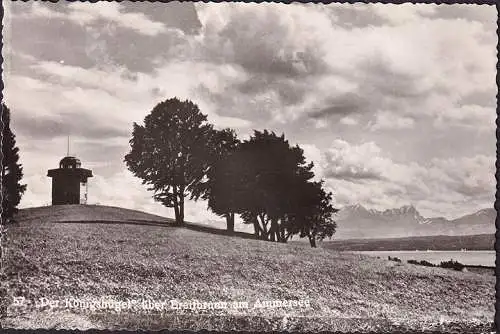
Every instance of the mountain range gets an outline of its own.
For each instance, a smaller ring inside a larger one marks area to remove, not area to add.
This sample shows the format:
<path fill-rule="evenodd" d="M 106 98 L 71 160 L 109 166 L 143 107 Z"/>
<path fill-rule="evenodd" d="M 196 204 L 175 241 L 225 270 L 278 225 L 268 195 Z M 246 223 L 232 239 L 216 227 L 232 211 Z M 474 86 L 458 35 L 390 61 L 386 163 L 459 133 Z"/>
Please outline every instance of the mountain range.
<path fill-rule="evenodd" d="M 360 204 L 343 207 L 337 214 L 337 231 L 335 234 L 335 239 L 382 238 L 390 238 L 420 236 L 447 235 L 453 236 L 462 235 L 488 234 L 495 233 L 495 227 L 496 211 L 492 208 L 488 208 L 480 210 L 475 213 L 463 216 L 457 219 L 449 220 L 443 217 L 426 218 L 422 216 L 414 206 L 410 205 L 383 211 L 379 211 L 371 209 L 367 209 Z"/>

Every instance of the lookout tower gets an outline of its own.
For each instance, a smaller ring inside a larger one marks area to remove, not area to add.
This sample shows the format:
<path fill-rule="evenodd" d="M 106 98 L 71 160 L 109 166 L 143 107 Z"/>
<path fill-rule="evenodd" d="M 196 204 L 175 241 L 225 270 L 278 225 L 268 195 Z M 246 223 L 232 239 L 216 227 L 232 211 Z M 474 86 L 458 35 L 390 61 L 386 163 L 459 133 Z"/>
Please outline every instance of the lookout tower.
<path fill-rule="evenodd" d="M 86 204 L 87 200 L 87 179 L 92 176 L 92 170 L 81 168 L 81 162 L 78 158 L 69 155 L 69 144 L 68 147 L 68 155 L 60 160 L 59 167 L 60 168 L 48 170 L 47 176 L 52 177 L 52 205 L 73 204 Z"/>

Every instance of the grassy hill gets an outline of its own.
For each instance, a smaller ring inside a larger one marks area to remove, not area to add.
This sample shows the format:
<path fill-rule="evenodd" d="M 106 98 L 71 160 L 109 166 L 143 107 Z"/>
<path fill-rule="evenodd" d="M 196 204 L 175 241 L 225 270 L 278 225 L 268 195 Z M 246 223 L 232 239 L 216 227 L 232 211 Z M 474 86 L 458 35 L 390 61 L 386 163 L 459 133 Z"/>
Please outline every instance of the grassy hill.
<path fill-rule="evenodd" d="M 9 228 L 7 236 L 2 287 L 9 305 L 15 296 L 25 296 L 29 302 L 44 297 L 61 302 L 66 298 L 77 298 L 81 301 L 91 301 L 101 298 L 137 301 L 149 298 L 156 301 L 190 301 L 195 299 L 202 302 L 249 302 L 249 308 L 229 308 L 218 310 L 145 310 L 140 308 L 100 311 L 76 307 L 51 308 L 30 304 L 20 307 L 9 306 L 1 324 L 6 327 L 27 328 L 146 328 L 151 330 L 169 328 L 230 330 L 347 331 L 436 330 L 446 332 L 478 332 L 490 330 L 494 312 L 494 276 L 417 266 L 324 249 L 313 249 L 306 245 L 288 245 L 207 233 L 191 229 L 171 227 L 168 219 L 135 211 L 99 206 L 58 206 L 22 210 L 18 216 L 19 224 Z M 256 301 L 307 300 L 310 306 L 252 308 Z"/>

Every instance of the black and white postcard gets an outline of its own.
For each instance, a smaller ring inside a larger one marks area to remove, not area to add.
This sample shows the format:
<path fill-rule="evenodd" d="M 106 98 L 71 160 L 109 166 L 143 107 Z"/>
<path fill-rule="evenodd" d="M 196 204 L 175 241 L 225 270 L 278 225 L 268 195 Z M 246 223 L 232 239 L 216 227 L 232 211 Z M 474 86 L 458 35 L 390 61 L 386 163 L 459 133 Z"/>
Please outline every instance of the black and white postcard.
<path fill-rule="evenodd" d="M 0 328 L 30 329 L 193 330 L 268 332 L 398 332 L 487 333 L 495 331 L 495 226 L 497 10 L 494 5 L 449 4 L 174 2 L 77 2 L 4 1 L 1 136 L 2 223 L 1 227 Z"/>

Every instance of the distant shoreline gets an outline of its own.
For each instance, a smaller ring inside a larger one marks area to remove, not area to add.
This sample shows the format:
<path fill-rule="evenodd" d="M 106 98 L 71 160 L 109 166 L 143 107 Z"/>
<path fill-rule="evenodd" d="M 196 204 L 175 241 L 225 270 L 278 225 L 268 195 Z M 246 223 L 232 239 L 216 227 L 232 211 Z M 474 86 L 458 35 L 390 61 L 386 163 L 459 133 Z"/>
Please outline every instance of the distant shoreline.
<path fill-rule="evenodd" d="M 413 237 L 391 238 L 357 239 L 335 240 L 325 240 L 320 247 L 340 251 L 424 251 L 428 250 L 441 251 L 447 251 L 476 250 L 491 251 L 495 250 L 494 246 L 495 238 L 495 234 L 479 234 L 477 235 L 449 236 L 423 236 Z"/>

